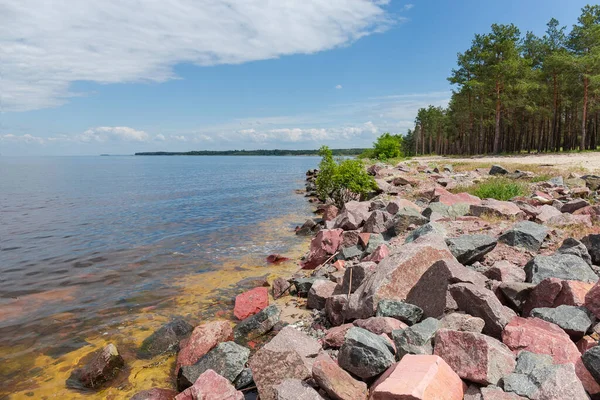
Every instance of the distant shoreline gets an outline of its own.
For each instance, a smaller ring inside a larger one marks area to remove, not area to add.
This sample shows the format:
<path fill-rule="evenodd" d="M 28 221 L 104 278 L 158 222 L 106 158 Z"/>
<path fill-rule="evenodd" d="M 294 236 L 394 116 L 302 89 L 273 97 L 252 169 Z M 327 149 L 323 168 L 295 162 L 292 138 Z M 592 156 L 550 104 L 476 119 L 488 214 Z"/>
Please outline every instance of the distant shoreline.
<path fill-rule="evenodd" d="M 206 150 L 202 151 L 176 152 L 166 152 L 162 151 L 156 152 L 136 152 L 135 156 L 318 156 L 319 150 L 277 150 L 237 150 L 215 151 L 210 151 Z M 353 149 L 332 149 L 333 155 L 340 156 L 353 156 L 361 154 L 366 149 L 360 148 Z"/>

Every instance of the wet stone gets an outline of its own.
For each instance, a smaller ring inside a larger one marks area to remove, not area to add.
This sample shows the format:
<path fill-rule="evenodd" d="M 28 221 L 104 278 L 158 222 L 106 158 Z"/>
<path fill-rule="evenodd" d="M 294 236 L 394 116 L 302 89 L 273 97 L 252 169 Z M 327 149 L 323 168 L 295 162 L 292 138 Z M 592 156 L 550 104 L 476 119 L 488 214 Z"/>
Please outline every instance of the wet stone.
<path fill-rule="evenodd" d="M 110 381 L 116 377 L 119 372 L 124 366 L 124 361 L 117 349 L 113 344 L 109 344 L 91 355 L 91 360 L 81 367 L 74 370 L 66 382 L 66 387 L 77 389 L 98 389 L 105 383 Z"/>
<path fill-rule="evenodd" d="M 178 318 L 164 325 L 143 341 L 142 345 L 140 346 L 139 353 L 140 358 L 148 359 L 161 354 L 178 351 L 180 341 L 190 335 L 193 331 L 194 327 L 182 319 Z"/>
<path fill-rule="evenodd" d="M 233 331 L 234 335 L 234 340 L 239 343 L 242 343 L 259 337 L 270 331 L 279 320 L 280 310 L 276 305 L 272 305 L 247 318 L 236 325 Z"/>

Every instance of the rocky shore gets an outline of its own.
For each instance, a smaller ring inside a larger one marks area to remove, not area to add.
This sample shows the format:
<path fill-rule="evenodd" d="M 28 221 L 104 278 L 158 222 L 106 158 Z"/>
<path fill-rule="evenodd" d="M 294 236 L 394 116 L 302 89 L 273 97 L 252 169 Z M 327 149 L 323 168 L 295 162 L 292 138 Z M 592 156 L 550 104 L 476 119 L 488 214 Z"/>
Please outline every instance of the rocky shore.
<path fill-rule="evenodd" d="M 600 214 L 599 195 L 600 177 L 570 173 L 546 177 L 501 166 L 455 172 L 451 165 L 437 166 L 405 161 L 395 166 L 375 163 L 367 171 L 376 178 L 378 191 L 363 201 L 350 201 L 342 208 L 318 202 L 314 194 L 314 180 L 318 171 L 307 171 L 307 196 L 320 216 L 306 221 L 296 234 L 312 236 L 309 252 L 301 261 L 298 273 L 286 279 L 281 277 L 236 296 L 234 305 L 235 323 L 225 320 L 206 321 L 195 327 L 177 318 L 149 335 L 139 349 L 136 357 L 151 360 L 168 353 L 177 353 L 171 388 L 148 388 L 131 399 L 224 400 L 258 399 L 265 400 L 397 400 L 600 399 L 600 282 Z M 112 343 L 85 358 L 75 367 L 65 385 L 76 390 L 98 390 L 118 376 L 126 362 Z M 456 189 L 478 184 L 499 175 L 526 185 L 528 194 L 506 201 L 483 199 Z"/>

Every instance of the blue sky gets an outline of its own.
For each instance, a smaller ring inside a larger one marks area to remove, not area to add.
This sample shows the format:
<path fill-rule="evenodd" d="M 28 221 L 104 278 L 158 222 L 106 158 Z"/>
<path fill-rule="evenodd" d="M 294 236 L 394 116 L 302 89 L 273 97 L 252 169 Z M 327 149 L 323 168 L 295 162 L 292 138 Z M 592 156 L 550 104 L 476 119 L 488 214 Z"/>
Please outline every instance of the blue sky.
<path fill-rule="evenodd" d="M 522 30 L 542 35 L 549 19 L 554 17 L 570 28 L 586 1 L 568 0 L 439 1 L 429 0 L 277 0 L 173 0 L 130 2 L 107 0 L 100 2 L 25 0 L 0 0 L 0 125 L 0 155 L 61 155 L 130 154 L 137 151 L 182 151 L 204 149 L 246 149 L 269 148 L 312 149 L 324 144 L 339 148 L 368 147 L 381 132 L 405 133 L 412 125 L 417 109 L 429 104 L 446 105 L 451 88 L 446 79 L 455 64 L 456 54 L 468 48 L 475 33 L 486 33 L 492 23 L 514 23 Z"/>

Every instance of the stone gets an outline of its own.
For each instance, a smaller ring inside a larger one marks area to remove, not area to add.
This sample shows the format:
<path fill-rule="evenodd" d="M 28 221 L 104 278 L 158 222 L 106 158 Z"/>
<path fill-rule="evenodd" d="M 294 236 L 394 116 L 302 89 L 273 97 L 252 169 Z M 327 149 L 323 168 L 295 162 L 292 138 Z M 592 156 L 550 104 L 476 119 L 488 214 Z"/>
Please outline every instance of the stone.
<path fill-rule="evenodd" d="M 460 193 L 454 194 L 444 189 L 436 188 L 434 201 L 452 207 L 450 210 L 449 216 L 453 216 L 453 213 L 462 214 L 463 209 L 465 204 L 469 206 L 474 205 L 478 205 L 482 203 L 481 199 L 475 196 L 471 195 L 467 193 Z"/>
<path fill-rule="evenodd" d="M 475 234 L 473 235 L 463 235 L 458 237 L 446 239 L 446 243 L 451 252 L 461 264 L 471 264 L 476 261 L 481 261 L 485 255 L 494 249 L 497 243 L 496 239 L 488 235 Z"/>
<path fill-rule="evenodd" d="M 199 360 L 195 364 L 181 367 L 177 376 L 177 382 L 178 390 L 182 391 L 193 385 L 205 371 L 212 370 L 232 383 L 244 368 L 248 360 L 250 354 L 250 350 L 233 342 L 224 342 L 220 343 Z"/>
<path fill-rule="evenodd" d="M 582 258 L 569 254 L 556 253 L 550 256 L 539 255 L 530 260 L 524 267 L 527 277 L 526 281 L 536 284 L 549 277 L 559 278 L 565 280 L 575 280 L 587 282 L 598 282 L 598 277 L 591 268 Z"/>
<path fill-rule="evenodd" d="M 485 271 L 484 275 L 490 279 L 491 279 L 503 282 L 524 282 L 526 278 L 526 274 L 523 269 L 505 260 L 501 260 L 494 263 L 494 265 Z"/>
<path fill-rule="evenodd" d="M 170 389 L 156 388 L 140 391 L 130 398 L 130 400 L 172 400 L 176 397 L 177 393 L 176 391 Z"/>
<path fill-rule="evenodd" d="M 578 307 L 566 305 L 561 305 L 555 308 L 549 308 L 545 307 L 539 308 L 534 308 L 531 312 L 531 316 L 556 324 L 564 330 L 575 341 L 581 339 L 592 325 L 595 319 L 587 309 L 583 307 Z"/>
<path fill-rule="evenodd" d="M 582 238 L 581 241 L 587 249 L 591 257 L 593 264 L 600 265 L 600 234 L 591 234 Z"/>
<path fill-rule="evenodd" d="M 338 326 L 343 324 L 345 320 L 345 313 L 348 303 L 348 298 L 347 294 L 341 294 L 337 295 L 334 295 L 327 299 L 325 305 L 325 313 L 328 320 L 332 326 Z"/>
<path fill-rule="evenodd" d="M 357 230 L 352 230 L 354 231 L 344 231 L 342 235 L 342 240 L 341 247 L 349 247 L 358 245 L 359 243 L 361 232 Z"/>
<path fill-rule="evenodd" d="M 176 376 L 181 367 L 195 364 L 201 358 L 205 355 L 219 343 L 227 341 L 232 337 L 233 333 L 231 325 L 228 321 L 213 321 L 197 326 L 193 331 L 190 337 L 181 341 L 180 346 L 180 350 L 177 356 L 176 369 Z"/>
<path fill-rule="evenodd" d="M 585 175 L 581 177 L 585 182 L 587 187 L 593 191 L 599 190 L 600 188 L 600 176 L 592 175 Z"/>
<path fill-rule="evenodd" d="M 575 199 L 565 203 L 561 209 L 562 214 L 563 213 L 572 213 L 580 209 L 590 205 L 589 202 L 583 199 Z"/>
<path fill-rule="evenodd" d="M 299 379 L 285 379 L 279 384 L 273 387 L 277 400 L 324 400 L 322 396 L 312 387 L 305 382 Z"/>
<path fill-rule="evenodd" d="M 377 335 L 386 334 L 390 334 L 394 330 L 403 329 L 407 327 L 406 324 L 394 318 L 388 317 L 371 317 L 367 319 L 358 319 L 353 322 L 354 326 L 356 326 L 367 330 Z"/>
<path fill-rule="evenodd" d="M 370 254 L 362 259 L 362 261 L 379 263 L 384 259 L 389 256 L 390 252 L 388 246 L 385 244 L 381 244 Z"/>
<path fill-rule="evenodd" d="M 547 235 L 548 235 L 548 229 L 542 225 L 529 221 L 520 221 L 509 230 L 504 233 L 499 237 L 498 241 L 514 247 L 521 247 L 531 251 L 538 251 Z"/>
<path fill-rule="evenodd" d="M 431 234 L 440 236 L 445 238 L 446 234 L 445 228 L 441 224 L 434 222 L 429 222 L 417 228 L 408 234 L 408 235 L 405 239 L 405 243 L 409 243 L 423 236 Z"/>
<path fill-rule="evenodd" d="M 396 349 L 396 353 L 397 359 L 401 360 L 406 354 L 422 354 L 429 355 L 433 353 L 433 340 L 440 325 L 440 321 L 434 318 L 427 318 L 421 322 L 404 329 L 392 331 L 392 336 Z"/>
<path fill-rule="evenodd" d="M 244 368 L 236 378 L 233 382 L 234 387 L 239 390 L 247 387 L 251 385 L 254 385 L 254 382 L 251 369 L 249 368 Z"/>
<path fill-rule="evenodd" d="M 434 354 L 439 356 L 463 379 L 486 385 L 492 384 L 497 385 L 500 380 L 514 370 L 516 363 L 516 357 L 507 346 L 495 339 L 481 333 L 447 330 L 439 330 L 435 337 Z"/>
<path fill-rule="evenodd" d="M 441 319 L 439 329 L 446 329 L 458 331 L 472 332 L 477 333 L 481 333 L 483 329 L 485 324 L 484 320 L 478 317 L 474 317 L 468 314 L 454 312 L 446 315 Z"/>
<path fill-rule="evenodd" d="M 354 293 L 360 286 L 377 268 L 377 264 L 373 262 L 368 262 L 364 261 L 360 263 L 349 267 L 345 269 L 341 292 L 346 294 L 349 293 Z"/>
<path fill-rule="evenodd" d="M 388 222 L 391 218 L 391 215 L 385 211 L 379 210 L 374 210 L 365 222 L 363 228 L 363 232 L 374 233 L 385 233 L 388 229 Z"/>
<path fill-rule="evenodd" d="M 344 343 L 341 347 L 338 356 L 338 364 L 345 370 L 363 379 L 368 379 L 380 374 L 393 364 L 394 360 L 394 356 L 390 350 L 389 345 L 384 339 L 362 328 L 355 327 L 348 330 Z"/>
<path fill-rule="evenodd" d="M 377 304 L 376 315 L 379 317 L 389 317 L 397 319 L 407 324 L 412 325 L 420 321 L 423 315 L 423 310 L 419 307 L 405 302 L 383 299 Z"/>
<path fill-rule="evenodd" d="M 239 320 L 243 320 L 269 306 L 268 289 L 265 287 L 258 287 L 235 296 L 234 316 Z"/>
<path fill-rule="evenodd" d="M 320 277 L 312 276 L 308 277 L 292 278 L 291 282 L 294 286 L 296 290 L 296 296 L 306 298 L 313 284 L 318 280 L 327 280 L 322 276 Z"/>
<path fill-rule="evenodd" d="M 590 215 L 593 221 L 597 223 L 600 218 L 600 205 L 595 205 L 591 206 L 588 206 L 578 210 L 573 213 L 575 215 Z"/>
<path fill-rule="evenodd" d="M 561 211 L 550 205 L 543 205 L 539 208 L 538 212 L 536 216 L 536 220 L 541 223 L 546 223 L 553 217 L 561 215 Z"/>
<path fill-rule="evenodd" d="M 337 348 L 341 347 L 345 339 L 345 336 L 348 330 L 355 326 L 351 323 L 333 327 L 329 329 L 323 339 L 323 343 L 326 347 L 331 348 Z"/>
<path fill-rule="evenodd" d="M 340 228 L 344 230 L 358 230 L 368 218 L 370 214 L 369 210 L 370 206 L 370 202 L 366 202 L 350 201 L 345 204 L 342 210 L 337 217 L 333 220 L 335 228 Z"/>
<path fill-rule="evenodd" d="M 277 299 L 281 297 L 288 291 L 291 286 L 290 282 L 284 278 L 278 277 L 273 281 L 272 285 L 272 289 L 273 299 Z"/>
<path fill-rule="evenodd" d="M 102 387 L 106 383 L 114 379 L 125 364 L 115 345 L 109 344 L 101 349 L 90 354 L 80 362 L 81 366 L 73 370 L 66 382 L 67 388 L 80 389 L 97 389 Z"/>
<path fill-rule="evenodd" d="M 338 254 L 338 259 L 344 260 L 346 261 L 359 258 L 363 255 L 363 250 L 361 246 L 357 245 L 354 246 L 341 248 Z"/>
<path fill-rule="evenodd" d="M 471 315 L 482 318 L 486 323 L 482 332 L 493 337 L 499 338 L 504 328 L 516 314 L 512 310 L 507 307 L 503 306 L 493 292 L 482 287 L 478 287 L 470 283 L 457 283 L 449 286 L 449 290 L 453 298 L 456 302 L 459 310 L 463 311 Z"/>
<path fill-rule="evenodd" d="M 335 205 L 331 204 L 324 206 L 322 217 L 324 221 L 330 221 L 336 218 L 339 212 L 339 210 Z"/>
<path fill-rule="evenodd" d="M 588 350 L 598 345 L 597 335 L 595 335 L 596 338 L 593 337 L 589 335 L 585 335 L 578 341 L 577 341 L 576 345 L 578 349 L 582 355 Z"/>
<path fill-rule="evenodd" d="M 600 283 L 596 283 L 585 295 L 585 307 L 591 312 L 598 318 L 600 318 Z"/>
<path fill-rule="evenodd" d="M 594 347 L 585 352 L 582 357 L 583 363 L 587 369 L 597 381 L 600 381 L 600 347 L 594 346 Z"/>
<path fill-rule="evenodd" d="M 531 293 L 536 286 L 535 284 L 520 282 L 503 282 L 499 284 L 498 288 L 502 296 L 510 307 L 519 312 L 522 311 L 525 303 L 529 298 Z"/>
<path fill-rule="evenodd" d="M 379 246 L 385 243 L 385 240 L 382 234 L 369 234 L 369 238 L 368 243 L 365 247 L 365 252 L 366 254 L 370 254 L 374 252 Z"/>
<path fill-rule="evenodd" d="M 556 278 L 547 278 L 538 284 L 532 291 L 523 309 L 523 315 L 528 316 L 532 309 L 543 307 L 557 307 L 561 305 L 577 306 L 581 306 L 585 304 L 585 296 L 594 285 L 591 283 L 577 281 L 563 280 Z"/>
<path fill-rule="evenodd" d="M 393 200 L 388 203 L 386 207 L 386 211 L 393 216 L 400 210 L 404 208 L 411 208 L 418 212 L 421 211 L 420 207 L 410 201 L 406 199 L 402 199 L 398 198 Z"/>
<path fill-rule="evenodd" d="M 372 388 L 372 400 L 463 400 L 466 386 L 459 377 L 447 364 L 442 358 L 434 355 L 406 355 L 399 363 L 395 364 L 385 373 L 380 382 Z"/>
<path fill-rule="evenodd" d="M 561 215 L 550 218 L 547 222 L 548 225 L 559 228 L 574 227 L 581 226 L 588 227 L 592 228 L 592 220 L 590 215 L 576 215 L 563 213 Z"/>
<path fill-rule="evenodd" d="M 457 305 L 448 289 L 450 285 L 462 282 L 471 283 L 477 286 L 485 287 L 486 282 L 486 278 L 481 274 L 463 266 L 455 260 L 442 260 L 432 264 L 412 288 L 407 296 L 406 301 L 421 308 L 425 317 L 432 317 L 436 318 L 440 317 L 447 311 L 457 309 Z"/>
<path fill-rule="evenodd" d="M 526 398 L 517 395 L 513 393 L 507 393 L 497 387 L 490 386 L 488 387 L 482 387 L 479 391 L 481 396 L 480 400 L 527 400 Z"/>
<path fill-rule="evenodd" d="M 325 262 L 334 254 L 337 252 L 342 242 L 342 229 L 324 229 L 319 231 L 315 237 L 311 240 L 309 253 L 306 259 L 302 265 L 304 269 L 314 269 Z"/>
<path fill-rule="evenodd" d="M 565 254 L 571 254 L 581 258 L 589 265 L 592 265 L 592 259 L 586 247 L 583 243 L 578 240 L 574 238 L 568 238 L 563 241 L 561 247 L 557 251 L 558 253 Z"/>
<path fill-rule="evenodd" d="M 485 199 L 478 205 L 471 205 L 469 211 L 469 215 L 480 217 L 486 215 L 501 218 L 508 218 L 521 219 L 524 217 L 524 213 L 518 206 L 511 202 L 501 201 L 493 199 Z"/>
<path fill-rule="evenodd" d="M 414 209 L 410 207 L 406 207 L 401 209 L 395 214 L 394 214 L 390 223 L 390 226 L 395 236 L 404 233 L 410 225 L 419 226 L 426 224 L 430 221 Z"/>
<path fill-rule="evenodd" d="M 242 392 L 236 390 L 234 386 L 229 381 L 212 370 L 208 370 L 199 376 L 194 385 L 177 395 L 174 399 L 177 400 L 243 400 L 244 398 Z"/>
<path fill-rule="evenodd" d="M 489 175 L 505 175 L 509 173 L 510 172 L 503 167 L 499 165 L 493 165 L 490 170 L 489 173 Z"/>
<path fill-rule="evenodd" d="M 345 371 L 325 353 L 321 353 L 314 362 L 312 370 L 312 376 L 315 381 L 327 394 L 333 400 L 366 400 L 368 393 L 367 386 L 364 382 L 358 381 Z"/>
<path fill-rule="evenodd" d="M 431 202 L 425 210 L 421 214 L 430 219 L 432 218 L 432 215 L 436 214 L 446 218 L 455 218 L 469 214 L 470 204 L 466 203 L 457 203 L 450 205 L 448 205 L 443 202 L 437 201 L 439 202 Z"/>
<path fill-rule="evenodd" d="M 316 222 L 312 219 L 307 219 L 303 224 L 302 226 L 298 227 L 296 227 L 295 234 L 301 236 L 308 236 L 312 235 L 314 231 L 318 230 L 318 226 Z"/>
<path fill-rule="evenodd" d="M 244 343 L 247 341 L 255 339 L 270 331 L 277 322 L 279 322 L 280 310 L 276 305 L 271 305 L 258 313 L 240 322 L 234 327 L 233 332 L 235 341 Z"/>
<path fill-rule="evenodd" d="M 164 325 L 143 341 L 138 352 L 140 358 L 147 359 L 161 354 L 175 352 L 179 349 L 179 344 L 181 340 L 189 336 L 193 330 L 195 328 L 181 318 L 177 318 Z"/>
<path fill-rule="evenodd" d="M 307 303 L 307 308 L 321 310 L 325 308 L 326 299 L 332 296 L 336 287 L 336 283 L 328 280 L 317 280 L 311 287 L 308 294 Z"/>
<path fill-rule="evenodd" d="M 262 400 L 274 400 L 278 398 L 274 387 L 287 379 L 293 379 L 306 380 L 312 376 L 312 368 L 314 360 L 321 350 L 321 346 L 316 340 L 301 332 L 287 325 L 275 337 L 251 357 L 249 365 Z"/>

